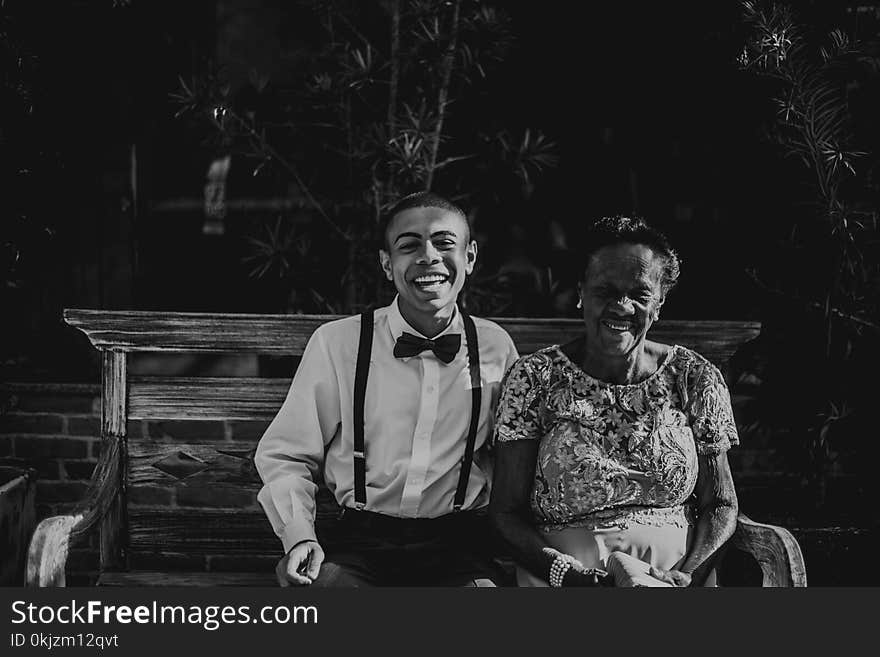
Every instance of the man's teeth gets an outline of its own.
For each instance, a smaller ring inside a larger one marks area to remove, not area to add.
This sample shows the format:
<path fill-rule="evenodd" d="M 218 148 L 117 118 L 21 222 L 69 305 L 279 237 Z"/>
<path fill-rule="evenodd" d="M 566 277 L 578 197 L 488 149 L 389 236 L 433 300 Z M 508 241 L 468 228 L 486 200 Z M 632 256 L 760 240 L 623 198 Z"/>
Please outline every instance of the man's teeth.
<path fill-rule="evenodd" d="M 420 276 L 414 279 L 415 283 L 424 285 L 436 283 L 441 283 L 447 280 L 447 277 L 442 275 L 427 275 L 423 276 Z"/>

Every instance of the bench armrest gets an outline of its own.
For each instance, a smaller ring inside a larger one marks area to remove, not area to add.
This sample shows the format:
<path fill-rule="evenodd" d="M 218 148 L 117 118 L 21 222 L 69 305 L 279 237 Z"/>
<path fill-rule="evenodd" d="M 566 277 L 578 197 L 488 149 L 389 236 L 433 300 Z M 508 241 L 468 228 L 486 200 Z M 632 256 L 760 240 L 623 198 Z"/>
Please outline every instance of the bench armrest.
<path fill-rule="evenodd" d="M 803 587 L 807 585 L 805 566 L 800 547 L 797 541 L 789 531 L 781 527 L 755 522 L 743 514 L 739 514 L 736 529 L 731 541 L 732 546 L 750 554 L 760 565 L 763 575 L 763 587 Z"/>
<path fill-rule="evenodd" d="M 69 545 L 86 534 L 99 524 L 120 492 L 121 458 L 121 444 L 119 439 L 107 440 L 84 497 L 69 514 L 49 517 L 39 523 L 30 542 L 25 577 L 25 586 L 32 587 L 64 586 Z"/>

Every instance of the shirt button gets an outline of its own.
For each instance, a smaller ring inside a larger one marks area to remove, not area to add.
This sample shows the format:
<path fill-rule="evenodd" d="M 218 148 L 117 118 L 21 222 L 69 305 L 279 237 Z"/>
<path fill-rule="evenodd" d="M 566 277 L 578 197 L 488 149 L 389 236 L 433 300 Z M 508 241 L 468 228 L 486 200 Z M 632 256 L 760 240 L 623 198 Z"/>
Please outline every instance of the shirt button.
<path fill-rule="evenodd" d="M 433 393 L 435 390 L 434 386 L 429 386 L 427 389 L 427 390 L 429 393 Z"/>

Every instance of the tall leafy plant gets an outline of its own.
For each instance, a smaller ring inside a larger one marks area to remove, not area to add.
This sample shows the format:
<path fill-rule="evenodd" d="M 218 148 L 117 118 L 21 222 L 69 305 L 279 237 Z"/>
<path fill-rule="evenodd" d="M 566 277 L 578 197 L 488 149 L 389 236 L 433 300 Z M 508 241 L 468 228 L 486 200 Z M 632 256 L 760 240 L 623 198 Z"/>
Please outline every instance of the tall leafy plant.
<path fill-rule="evenodd" d="M 817 224 L 828 259 L 830 277 L 819 283 L 818 289 L 796 291 L 805 301 L 822 308 L 826 317 L 830 350 L 834 320 L 843 320 L 857 326 L 880 329 L 872 319 L 878 315 L 876 280 L 877 265 L 869 259 L 870 248 L 877 240 L 878 211 L 871 195 L 871 183 L 856 170 L 871 167 L 873 155 L 857 147 L 846 84 L 857 67 L 878 68 L 879 59 L 840 28 L 832 29 L 821 45 L 808 41 L 806 28 L 796 23 L 790 7 L 772 3 L 763 8 L 751 0 L 743 3 L 744 17 L 752 32 L 738 59 L 742 68 L 775 82 L 773 101 L 777 111 L 770 135 L 786 155 L 798 159 L 812 180 L 815 207 L 807 221 Z"/>
<path fill-rule="evenodd" d="M 858 353 L 873 353 L 868 346 L 880 337 L 880 277 L 877 160 L 853 110 L 854 93 L 867 80 L 876 80 L 880 67 L 876 44 L 862 42 L 841 28 L 821 30 L 798 22 L 790 6 L 749 0 L 742 3 L 743 19 L 749 33 L 738 59 L 741 68 L 766 82 L 775 112 L 766 134 L 783 155 L 796 161 L 801 189 L 809 190 L 807 207 L 797 211 L 787 226 L 789 235 L 782 256 L 750 273 L 760 289 L 794 309 L 790 316 L 804 318 L 804 322 L 788 321 L 784 341 L 801 345 L 805 322 L 818 313 L 823 320 L 824 354 L 811 353 L 805 345 L 800 354 L 803 369 L 811 372 L 808 385 L 821 392 L 812 395 L 819 408 L 802 399 L 801 412 L 813 414 L 803 422 L 807 433 L 803 465 L 808 483 L 815 486 L 820 504 L 825 501 L 825 484 L 829 470 L 834 467 L 837 450 L 850 446 L 834 443 L 833 437 L 853 430 L 852 418 L 859 412 L 857 387 L 866 383 L 858 374 L 865 368 L 857 361 Z M 796 396 L 804 392 L 792 376 L 787 394 Z M 879 109 L 868 97 L 866 115 Z M 790 415 L 782 421 L 796 422 Z"/>
<path fill-rule="evenodd" d="M 51 165 L 51 156 L 40 143 L 39 126 L 35 116 L 35 105 L 40 92 L 37 86 L 39 63 L 14 7 L 0 6 L 0 190 L 0 307 L 5 308 L 2 331 L 2 364 L 14 365 L 23 358 L 21 340 L 31 324 L 35 323 L 35 310 L 29 307 L 40 290 L 42 272 L 54 235 L 53 229 L 39 211 L 38 179 Z"/>
<path fill-rule="evenodd" d="M 245 257 L 254 278 L 289 281 L 288 311 L 333 312 L 354 311 L 386 294 L 375 262 L 380 216 L 397 197 L 417 190 L 435 190 L 467 204 L 489 166 L 495 176 L 512 176 L 521 195 L 530 195 L 539 176 L 556 163 L 555 145 L 543 132 L 509 126 L 482 109 L 487 81 L 514 43 L 509 17 L 493 3 L 474 0 L 388 0 L 368 4 L 331 0 L 305 0 L 298 6 L 307 10 L 320 34 L 317 44 L 298 53 L 299 64 L 271 74 L 254 70 L 246 86 L 235 90 L 222 71 L 182 83 L 174 98 L 182 112 L 209 121 L 220 149 L 227 149 L 251 162 L 254 176 L 272 179 L 276 187 L 295 200 L 295 210 L 276 217 L 249 239 L 250 251 Z M 498 296 L 474 293 L 475 311 L 493 313 Z"/>

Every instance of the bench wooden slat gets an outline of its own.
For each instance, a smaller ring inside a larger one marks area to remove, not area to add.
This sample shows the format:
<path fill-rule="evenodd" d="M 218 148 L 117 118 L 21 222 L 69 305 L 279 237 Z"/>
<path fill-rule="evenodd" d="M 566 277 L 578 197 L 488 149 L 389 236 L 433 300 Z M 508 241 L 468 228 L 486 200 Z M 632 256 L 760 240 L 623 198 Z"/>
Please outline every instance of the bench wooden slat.
<path fill-rule="evenodd" d="M 131 440 L 128 449 L 128 480 L 131 486 L 218 486 L 229 485 L 243 491 L 258 491 L 261 483 L 253 462 L 253 456 L 257 441 L 219 441 L 211 436 L 202 438 L 143 440 Z M 243 500 L 239 499 L 235 505 L 240 505 Z"/>
<path fill-rule="evenodd" d="M 132 377 L 128 403 L 129 419 L 256 420 L 272 420 L 277 413 L 290 387 L 291 379 L 243 377 Z"/>
<path fill-rule="evenodd" d="M 341 316 L 325 315 L 275 315 L 155 312 L 145 311 L 108 311 L 69 309 L 64 311 L 65 321 L 84 332 L 96 348 L 107 350 L 161 352 L 259 353 L 274 355 L 301 355 L 309 338 L 317 327 Z M 670 320 L 659 322 L 651 334 L 652 338 L 662 342 L 675 342 L 696 349 L 714 362 L 723 362 L 744 342 L 757 336 L 761 325 L 756 322 Z M 553 343 L 564 343 L 580 335 L 583 330 L 582 320 L 572 319 L 492 318 L 511 334 L 520 352 L 524 354 Z"/>
<path fill-rule="evenodd" d="M 261 572 L 195 572 L 157 571 L 109 572 L 102 573 L 97 581 L 98 586 L 118 587 L 122 586 L 143 587 L 185 586 L 204 587 L 231 586 L 258 587 L 270 587 L 277 588 L 274 572 L 270 570 Z"/>
<path fill-rule="evenodd" d="M 278 555 L 280 542 L 265 516 L 257 511 L 247 511 L 204 509 L 141 509 L 131 506 L 129 510 L 129 546 L 132 551 L 191 553 L 210 555 Z"/>
<path fill-rule="evenodd" d="M 146 311 L 111 311 L 68 309 L 63 312 L 66 323 L 83 331 L 96 348 L 132 352 L 167 352 L 258 353 L 276 355 L 301 355 L 309 338 L 317 327 L 337 317 L 325 315 L 278 315 L 156 312 Z"/>
<path fill-rule="evenodd" d="M 209 555 L 236 555 L 250 557 L 279 557 L 282 543 L 275 535 L 264 513 L 260 510 L 161 508 L 140 508 L 132 505 L 129 509 L 129 523 L 130 549 L 134 552 Z M 318 503 L 316 518 L 316 528 L 320 539 L 338 546 L 357 548 L 360 536 L 343 536 L 337 520 L 338 508 L 325 489 Z"/>
<path fill-rule="evenodd" d="M 760 332 L 760 322 L 668 320 L 657 323 L 648 334 L 650 339 L 667 344 L 678 344 L 695 350 L 721 368 L 742 344 L 757 337 Z M 583 332 L 583 322 L 579 319 L 522 319 L 492 318 L 510 334 L 521 354 L 527 354 L 552 344 L 563 344 L 581 336 Z"/>

